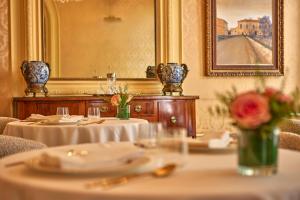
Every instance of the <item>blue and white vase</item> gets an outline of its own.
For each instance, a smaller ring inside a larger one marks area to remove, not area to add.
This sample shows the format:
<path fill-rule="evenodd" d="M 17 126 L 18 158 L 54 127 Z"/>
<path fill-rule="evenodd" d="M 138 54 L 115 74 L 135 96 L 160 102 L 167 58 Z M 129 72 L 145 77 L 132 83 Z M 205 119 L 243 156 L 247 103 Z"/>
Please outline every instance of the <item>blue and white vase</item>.
<path fill-rule="evenodd" d="M 50 75 L 50 71 L 51 71 L 48 63 L 45 63 L 41 61 L 24 61 L 22 64 L 21 68 L 22 74 L 27 84 L 27 88 L 25 89 L 25 93 L 27 97 L 31 92 L 35 98 L 36 94 L 37 93 L 44 93 L 46 97 L 48 93 L 48 89 L 45 86 L 48 80 Z"/>
<path fill-rule="evenodd" d="M 157 70 L 157 74 L 161 82 L 164 86 L 163 90 L 162 90 L 164 95 L 182 95 L 183 93 L 182 87 L 181 87 L 183 82 L 186 77 L 188 72 L 188 68 L 186 64 L 168 63 L 165 65 L 161 63 L 161 64 L 158 65 Z"/>

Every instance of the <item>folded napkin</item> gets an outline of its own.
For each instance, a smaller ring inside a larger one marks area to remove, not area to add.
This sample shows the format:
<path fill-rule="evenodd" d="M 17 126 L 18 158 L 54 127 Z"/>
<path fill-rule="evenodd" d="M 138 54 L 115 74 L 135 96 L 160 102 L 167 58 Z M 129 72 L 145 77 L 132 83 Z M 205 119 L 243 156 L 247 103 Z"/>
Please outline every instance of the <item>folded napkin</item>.
<path fill-rule="evenodd" d="M 224 148 L 228 147 L 228 146 L 232 140 L 232 139 L 229 132 L 225 132 L 223 133 L 210 133 L 206 135 L 200 139 L 189 139 L 188 142 L 189 147 L 194 148 L 213 148 L 215 149 L 220 148 Z"/>
<path fill-rule="evenodd" d="M 91 144 L 77 145 L 69 147 L 64 147 L 60 149 L 48 149 L 41 153 L 38 157 L 40 165 L 45 166 L 63 169 L 67 169 L 74 170 L 82 169 L 86 170 L 90 169 L 101 168 L 108 169 L 119 166 L 119 165 L 128 163 L 135 159 L 142 157 L 144 155 L 144 151 L 128 143 L 117 143 L 115 144 Z"/>
<path fill-rule="evenodd" d="M 56 115 L 46 116 L 38 114 L 31 114 L 28 118 L 27 117 L 25 121 L 30 121 L 34 122 L 37 121 L 41 121 L 46 120 L 46 119 L 51 117 Z"/>
<path fill-rule="evenodd" d="M 66 117 L 60 116 L 50 117 L 46 119 L 46 124 L 47 122 L 50 123 L 70 123 L 74 122 L 74 123 L 78 122 L 84 118 L 83 116 L 79 115 L 73 115 Z"/>

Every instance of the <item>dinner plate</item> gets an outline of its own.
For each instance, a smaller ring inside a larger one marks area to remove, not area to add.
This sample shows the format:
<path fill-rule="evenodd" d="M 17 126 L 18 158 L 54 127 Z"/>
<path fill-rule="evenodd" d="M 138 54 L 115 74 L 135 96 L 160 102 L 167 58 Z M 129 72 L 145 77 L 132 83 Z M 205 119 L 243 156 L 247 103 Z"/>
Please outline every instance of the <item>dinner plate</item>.
<path fill-rule="evenodd" d="M 237 149 L 237 148 L 236 144 L 231 144 L 226 147 L 222 148 L 213 148 L 207 147 L 200 145 L 199 146 L 194 144 L 193 145 L 189 144 L 189 151 L 192 153 L 207 153 L 218 154 L 235 153 Z"/>
<path fill-rule="evenodd" d="M 109 166 L 102 167 L 98 165 L 96 166 L 98 167 L 90 168 L 75 168 L 75 167 L 71 169 L 69 168 L 62 168 L 51 166 L 41 164 L 40 159 L 39 157 L 35 157 L 25 161 L 25 165 L 29 168 L 37 171 L 51 173 L 68 174 L 79 175 L 90 174 L 94 174 L 115 173 L 119 173 L 128 171 L 139 167 L 149 162 L 151 160 L 147 157 L 140 157 L 133 159 L 129 159 L 120 164 L 113 166 Z"/>

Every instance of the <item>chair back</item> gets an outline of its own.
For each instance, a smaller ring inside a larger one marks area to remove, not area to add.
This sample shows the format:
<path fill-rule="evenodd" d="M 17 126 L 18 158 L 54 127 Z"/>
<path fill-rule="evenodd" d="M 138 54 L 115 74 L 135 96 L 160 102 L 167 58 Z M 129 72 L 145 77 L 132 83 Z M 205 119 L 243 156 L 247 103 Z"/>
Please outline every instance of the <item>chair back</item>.
<path fill-rule="evenodd" d="M 4 133 L 3 132 L 7 124 L 7 123 L 15 121 L 18 121 L 19 119 L 8 117 L 0 117 L 0 135 Z"/>
<path fill-rule="evenodd" d="M 40 149 L 48 147 L 45 144 L 35 141 L 21 138 L 17 137 L 4 135 L 0 135 L 0 158 L 2 158 L 9 155 L 17 153 L 22 152 Z"/>

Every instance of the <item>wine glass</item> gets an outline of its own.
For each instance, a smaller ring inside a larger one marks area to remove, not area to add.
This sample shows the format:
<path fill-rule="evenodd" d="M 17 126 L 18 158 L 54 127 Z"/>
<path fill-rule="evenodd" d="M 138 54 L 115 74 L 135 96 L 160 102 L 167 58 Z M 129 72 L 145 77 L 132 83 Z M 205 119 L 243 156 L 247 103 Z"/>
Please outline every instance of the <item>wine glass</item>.
<path fill-rule="evenodd" d="M 136 140 L 136 145 L 145 148 L 149 148 L 149 149 L 158 147 L 157 146 L 157 143 L 158 133 L 163 130 L 163 128 L 162 123 L 157 122 L 151 122 L 153 123 L 141 124 L 139 126 L 138 134 Z"/>
<path fill-rule="evenodd" d="M 69 111 L 68 107 L 57 107 L 56 115 L 61 116 L 64 118 L 68 118 L 69 116 Z"/>
<path fill-rule="evenodd" d="M 158 133 L 157 141 L 157 145 L 159 154 L 157 158 L 156 166 L 164 166 L 170 164 L 174 164 L 178 166 L 182 166 L 185 164 L 188 153 L 187 134 L 187 130 L 184 128 L 167 128 L 169 129 L 164 129 Z"/>
<path fill-rule="evenodd" d="M 99 119 L 100 117 L 100 111 L 99 107 L 89 107 L 88 110 L 88 117 L 87 115 L 88 119 Z"/>

